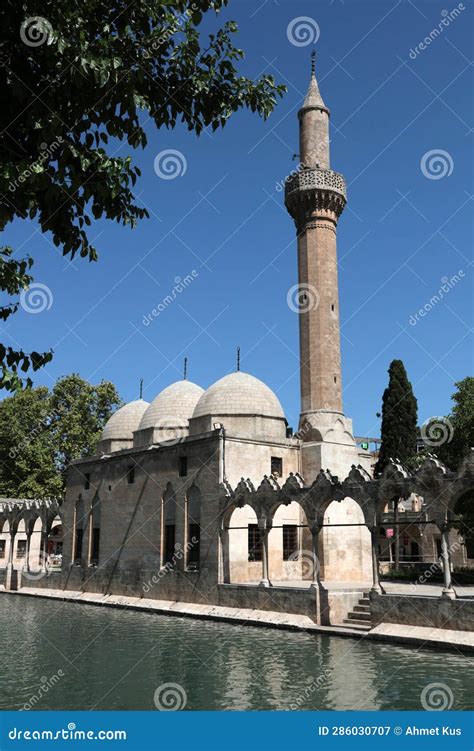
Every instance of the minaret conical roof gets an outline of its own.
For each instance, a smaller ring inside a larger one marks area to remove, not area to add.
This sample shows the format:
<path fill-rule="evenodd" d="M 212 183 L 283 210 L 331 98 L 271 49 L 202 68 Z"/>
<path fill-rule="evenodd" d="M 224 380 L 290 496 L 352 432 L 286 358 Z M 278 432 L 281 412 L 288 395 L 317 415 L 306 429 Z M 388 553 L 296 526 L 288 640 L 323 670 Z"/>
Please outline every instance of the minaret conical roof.
<path fill-rule="evenodd" d="M 323 109 L 329 113 L 329 111 L 322 98 L 317 81 L 315 73 L 314 55 L 312 56 L 311 73 L 311 77 L 309 87 L 303 104 L 302 109 L 318 108 Z"/>

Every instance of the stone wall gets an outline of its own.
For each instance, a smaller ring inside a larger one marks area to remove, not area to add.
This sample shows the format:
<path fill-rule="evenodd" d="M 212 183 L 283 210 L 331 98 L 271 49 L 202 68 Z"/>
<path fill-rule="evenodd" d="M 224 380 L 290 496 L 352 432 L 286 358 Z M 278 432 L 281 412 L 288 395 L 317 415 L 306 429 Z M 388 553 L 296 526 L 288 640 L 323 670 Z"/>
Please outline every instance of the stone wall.
<path fill-rule="evenodd" d="M 452 630 L 474 631 L 474 599 L 457 599 L 453 600 L 443 597 L 438 598 L 422 596 L 380 595 L 370 591 L 370 607 L 373 627 L 383 623 L 393 623 Z"/>

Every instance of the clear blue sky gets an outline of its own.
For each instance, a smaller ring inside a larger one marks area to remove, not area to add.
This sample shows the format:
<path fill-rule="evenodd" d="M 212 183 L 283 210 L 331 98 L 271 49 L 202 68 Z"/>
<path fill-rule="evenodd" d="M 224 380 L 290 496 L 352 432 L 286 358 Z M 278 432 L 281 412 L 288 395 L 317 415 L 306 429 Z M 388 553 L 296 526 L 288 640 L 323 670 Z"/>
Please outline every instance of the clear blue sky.
<path fill-rule="evenodd" d="M 125 400 L 137 399 L 139 378 L 145 378 L 145 398 L 150 401 L 164 386 L 181 377 L 183 356 L 189 357 L 189 378 L 205 387 L 235 368 L 235 346 L 242 347 L 242 369 L 266 381 L 278 394 L 291 425 L 297 427 L 299 396 L 297 315 L 286 306 L 287 290 L 297 282 L 295 230 L 276 185 L 296 166 L 291 157 L 298 149 L 297 111 L 308 85 L 310 45 L 298 47 L 287 40 L 287 25 L 298 16 L 308 16 L 319 24 L 317 72 L 323 97 L 331 112 L 331 155 L 333 168 L 345 174 L 350 201 L 339 223 L 338 238 L 344 405 L 358 435 L 379 433 L 378 413 L 391 359 L 403 359 L 418 399 L 420 421 L 449 411 L 454 382 L 472 373 L 471 305 L 472 191 L 472 5 L 466 0 L 462 11 L 424 51 L 410 53 L 442 21 L 442 11 L 458 7 L 455 2 L 356 1 L 234 0 L 223 16 L 239 21 L 237 44 L 247 52 L 240 70 L 253 78 L 269 70 L 289 91 L 266 123 L 247 111 L 234 116 L 222 132 L 194 137 L 183 128 L 157 132 L 148 122 L 149 145 L 133 156 L 143 173 L 136 191 L 152 215 L 133 231 L 100 221 L 92 227 L 101 258 L 96 265 L 79 258 L 72 264 L 29 222 L 11 224 L 2 241 L 36 257 L 35 279 L 52 289 L 52 307 L 35 316 L 22 310 L 2 328 L 1 339 L 9 344 L 42 350 L 54 346 L 54 361 L 35 377 L 35 384 L 52 385 L 57 377 L 74 371 L 91 380 L 112 379 Z M 164 149 L 177 149 L 185 156 L 187 168 L 184 176 L 164 181 L 154 173 L 154 157 Z M 176 277 L 183 278 L 195 270 L 196 278 L 148 327 L 142 321 L 173 289 Z M 409 319 L 439 291 L 443 279 L 461 271 L 464 275 L 425 316 L 412 325 Z M 439 179 L 426 178 L 419 163 L 432 150 L 448 152 L 441 167 L 451 173 Z"/>

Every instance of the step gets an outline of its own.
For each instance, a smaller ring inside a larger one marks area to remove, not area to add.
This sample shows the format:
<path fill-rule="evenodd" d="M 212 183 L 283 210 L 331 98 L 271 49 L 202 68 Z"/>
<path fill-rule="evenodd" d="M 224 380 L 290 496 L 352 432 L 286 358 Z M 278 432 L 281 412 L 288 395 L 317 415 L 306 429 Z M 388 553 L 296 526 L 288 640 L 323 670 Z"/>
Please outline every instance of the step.
<path fill-rule="evenodd" d="M 353 611 L 354 612 L 362 613 L 366 613 L 370 614 L 370 609 L 368 605 L 359 605 L 361 604 L 354 606 Z"/>
<path fill-rule="evenodd" d="M 348 615 L 348 619 L 352 619 L 362 621 L 369 621 L 370 623 L 371 617 L 371 616 L 370 612 L 349 612 Z"/>
<path fill-rule="evenodd" d="M 366 597 L 359 599 L 359 604 L 361 605 L 365 605 L 370 606 L 370 598 Z"/>
<path fill-rule="evenodd" d="M 366 632 L 370 631 L 371 627 L 367 622 L 360 621 L 360 622 L 354 620 L 344 619 L 344 625 L 348 627 L 354 628 L 356 630 Z"/>

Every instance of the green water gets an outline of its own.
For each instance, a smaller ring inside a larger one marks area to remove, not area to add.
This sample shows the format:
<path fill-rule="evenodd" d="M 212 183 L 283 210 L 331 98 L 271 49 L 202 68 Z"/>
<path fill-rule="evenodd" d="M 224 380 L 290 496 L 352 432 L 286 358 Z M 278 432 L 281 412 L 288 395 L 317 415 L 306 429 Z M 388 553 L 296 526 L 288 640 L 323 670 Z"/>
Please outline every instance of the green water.
<path fill-rule="evenodd" d="M 180 697 L 186 694 L 186 709 L 333 709 L 421 709 L 421 692 L 430 683 L 444 683 L 453 694 L 453 709 L 471 709 L 474 702 L 473 661 L 469 656 L 446 652 L 424 651 L 355 640 L 185 619 L 0 594 L 0 629 L 2 648 L 0 664 L 0 709 L 19 709 L 25 705 L 38 709 L 123 709 L 146 710 L 155 708 L 154 700 L 156 689 L 166 683 L 179 684 Z"/>

